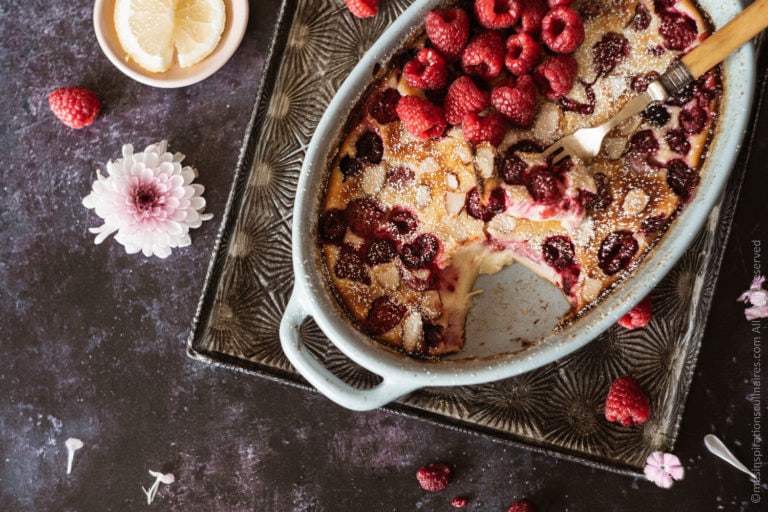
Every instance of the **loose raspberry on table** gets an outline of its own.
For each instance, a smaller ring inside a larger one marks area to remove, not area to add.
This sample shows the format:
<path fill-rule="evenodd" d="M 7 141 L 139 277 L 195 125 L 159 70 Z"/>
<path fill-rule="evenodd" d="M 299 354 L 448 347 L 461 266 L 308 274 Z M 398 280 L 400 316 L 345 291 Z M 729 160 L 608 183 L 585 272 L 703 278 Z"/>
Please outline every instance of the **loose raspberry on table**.
<path fill-rule="evenodd" d="M 406 63 L 403 69 L 403 73 L 406 81 L 411 87 L 427 90 L 434 90 L 442 88 L 447 85 L 448 73 L 445 59 L 435 50 L 431 48 L 423 48 L 417 54 L 415 58 Z"/>
<path fill-rule="evenodd" d="M 511 77 L 494 88 L 491 94 L 491 105 L 515 126 L 526 127 L 531 125 L 535 119 L 537 106 L 536 99 L 536 86 L 533 79 L 529 74 L 518 77 Z"/>
<path fill-rule="evenodd" d="M 444 117 L 442 108 L 434 104 L 427 100 L 414 96 L 403 96 L 399 101 L 396 108 L 397 113 L 406 131 L 415 137 L 421 140 L 426 140 L 439 137 L 445 131 L 447 124 Z"/>
<path fill-rule="evenodd" d="M 578 62 L 570 55 L 556 55 L 546 59 L 534 69 L 533 76 L 537 84 L 542 95 L 549 100 L 554 101 L 564 97 L 570 92 L 574 85 L 578 69 Z"/>
<path fill-rule="evenodd" d="M 461 65 L 464 72 L 469 75 L 476 76 L 485 80 L 491 80 L 499 75 L 504 65 L 505 51 L 504 41 L 501 35 L 494 31 L 484 31 L 471 39 L 464 51 L 462 55 Z"/>
<path fill-rule="evenodd" d="M 476 0 L 474 9 L 479 24 L 485 28 L 492 29 L 500 29 L 509 28 L 517 22 L 520 15 L 521 7 L 521 0 Z"/>
<path fill-rule="evenodd" d="M 516 26 L 518 33 L 526 33 L 530 35 L 539 35 L 543 19 L 548 12 L 548 8 L 544 0 L 521 0 L 521 11 L 520 18 Z"/>
<path fill-rule="evenodd" d="M 514 34 L 507 38 L 506 43 L 506 54 L 504 62 L 506 68 L 512 73 L 519 76 L 530 73 L 541 60 L 543 53 L 540 45 L 532 36 L 523 32 L 518 34 Z"/>
<path fill-rule="evenodd" d="M 461 123 L 465 115 L 469 113 L 477 113 L 484 109 L 490 102 L 490 94 L 478 88 L 470 77 L 463 75 L 455 80 L 449 87 L 444 100 L 443 106 L 446 120 L 449 124 L 456 125 Z"/>
<path fill-rule="evenodd" d="M 636 379 L 630 376 L 624 376 L 615 380 L 611 385 L 605 403 L 605 417 L 607 421 L 619 423 L 626 427 L 633 425 L 640 425 L 644 423 L 648 420 L 650 413 L 650 407 L 648 399 Z"/>
<path fill-rule="evenodd" d="M 469 500 L 465 497 L 459 496 L 452 498 L 451 505 L 455 508 L 462 508 L 466 506 Z"/>
<path fill-rule="evenodd" d="M 652 305 L 650 296 L 648 296 L 636 305 L 626 314 L 617 321 L 619 325 L 630 330 L 646 326 L 650 321 L 652 314 Z"/>
<path fill-rule="evenodd" d="M 512 504 L 509 508 L 507 512 L 537 512 L 537 507 L 530 501 L 525 499 Z"/>
<path fill-rule="evenodd" d="M 463 133 L 466 140 L 475 144 L 479 144 L 483 142 L 487 142 L 496 147 L 502 143 L 507 130 L 507 123 L 500 114 L 492 112 L 484 116 L 474 113 L 470 113 L 464 116 L 462 124 Z"/>
<path fill-rule="evenodd" d="M 355 16 L 359 18 L 366 18 L 375 16 L 378 11 L 378 6 L 379 0 L 344 0 L 345 3 L 350 12 Z"/>
<path fill-rule="evenodd" d="M 88 89 L 80 87 L 64 87 L 53 90 L 49 95 L 48 100 L 51 111 L 66 125 L 75 129 L 79 129 L 92 124 L 100 112 L 101 108 L 101 104 L 96 94 Z"/>
<path fill-rule="evenodd" d="M 541 34 L 541 38 L 544 43 L 551 51 L 561 54 L 567 54 L 571 53 L 583 42 L 585 35 L 583 21 L 577 12 L 567 6 L 561 5 L 550 10 L 542 21 Z"/>
<path fill-rule="evenodd" d="M 434 10 L 427 14 L 425 25 L 427 36 L 435 48 L 445 57 L 451 60 L 455 60 L 459 58 L 469 38 L 469 16 L 462 8 L 450 8 Z"/>
<path fill-rule="evenodd" d="M 431 492 L 437 492 L 446 488 L 451 481 L 453 472 L 450 466 L 444 463 L 438 462 L 429 464 L 418 469 L 416 477 L 421 487 L 425 490 Z"/>

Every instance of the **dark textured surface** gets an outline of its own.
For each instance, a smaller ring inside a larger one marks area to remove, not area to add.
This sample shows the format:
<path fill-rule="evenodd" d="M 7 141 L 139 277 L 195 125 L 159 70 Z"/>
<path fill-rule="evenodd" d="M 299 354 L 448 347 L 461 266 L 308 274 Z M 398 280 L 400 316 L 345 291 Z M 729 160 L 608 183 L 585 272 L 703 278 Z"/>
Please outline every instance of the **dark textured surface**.
<path fill-rule="evenodd" d="M 249 28 L 240 50 L 220 72 L 200 84 L 177 90 L 151 89 L 120 75 L 102 54 L 91 29 L 91 2 L 0 2 L 0 66 L 3 70 L 0 176 L 0 346 L 4 355 L 0 373 L 0 510 L 137 510 L 147 506 L 140 487 L 152 484 L 148 469 L 175 473 L 176 483 L 161 488 L 153 507 L 160 510 L 271 510 L 341 511 L 364 510 L 451 510 L 450 499 L 457 494 L 470 497 L 469 510 L 505 510 L 512 501 L 528 495 L 543 511 L 645 510 L 764 510 L 768 487 L 759 489 L 763 504 L 750 504 L 754 486 L 745 476 L 706 453 L 701 441 L 706 433 L 717 432 L 750 467 L 752 461 L 754 336 L 765 339 L 764 330 L 754 334 L 735 299 L 751 280 L 755 240 L 762 243 L 761 267 L 768 274 L 767 175 L 763 169 L 768 153 L 768 109 L 764 106 L 709 322 L 676 449 L 689 473 L 669 492 L 646 482 L 595 470 L 387 412 L 355 413 L 341 409 L 319 395 L 204 365 L 186 358 L 184 347 L 255 95 L 274 23 L 277 0 L 252 2 Z M 177 250 L 166 260 L 127 254 L 113 239 L 97 247 L 87 229 L 101 222 L 80 204 L 96 174 L 129 141 L 139 149 L 164 137 L 198 169 L 213 220 L 193 232 L 193 246 Z M 96 90 L 105 107 L 95 124 L 79 132 L 66 128 L 48 112 L 47 93 L 60 85 L 83 85 Z M 418 466 L 440 459 L 455 465 L 456 479 L 448 489 L 433 495 L 420 490 L 414 476 Z M 72 475 L 66 475 L 66 438 L 80 437 L 86 446 L 76 453 Z M 767 412 L 763 385 L 762 426 Z"/>

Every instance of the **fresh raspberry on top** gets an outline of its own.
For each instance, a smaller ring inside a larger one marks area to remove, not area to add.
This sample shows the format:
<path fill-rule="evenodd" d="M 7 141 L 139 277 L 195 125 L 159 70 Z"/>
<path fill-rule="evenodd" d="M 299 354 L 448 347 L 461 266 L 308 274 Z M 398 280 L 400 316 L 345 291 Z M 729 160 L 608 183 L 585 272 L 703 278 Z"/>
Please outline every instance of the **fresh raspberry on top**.
<path fill-rule="evenodd" d="M 427 90 L 433 90 L 443 88 L 447 83 L 447 79 L 448 73 L 445 59 L 435 50 L 431 48 L 423 48 L 417 54 L 415 58 L 406 63 L 403 69 L 403 73 L 406 81 L 411 87 Z"/>
<path fill-rule="evenodd" d="M 415 137 L 421 140 L 426 140 L 439 137 L 444 132 L 447 125 L 443 113 L 442 108 L 432 103 L 428 100 L 420 98 L 416 96 L 403 96 L 399 101 L 396 108 L 397 113 L 406 131 Z"/>
<path fill-rule="evenodd" d="M 570 92 L 573 87 L 578 70 L 578 62 L 570 55 L 556 55 L 547 59 L 534 69 L 533 76 L 537 84 L 542 95 L 550 101 L 554 101 L 564 97 Z"/>
<path fill-rule="evenodd" d="M 626 427 L 633 425 L 641 425 L 647 421 L 650 413 L 650 407 L 648 399 L 638 382 L 632 377 L 628 376 L 624 376 L 617 379 L 611 384 L 609 392 L 605 402 L 605 418 L 611 422 L 617 422 Z"/>
<path fill-rule="evenodd" d="M 551 51 L 561 54 L 568 54 L 573 52 L 583 41 L 585 36 L 584 25 L 582 20 L 578 13 L 569 7 L 561 5 L 550 10 L 542 21 L 541 34 L 541 38 L 544 43 Z"/>
<path fill-rule="evenodd" d="M 505 50 L 504 42 L 502 36 L 498 33 L 490 30 L 482 32 L 470 40 L 462 55 L 462 69 L 466 74 L 478 77 L 485 80 L 491 80 L 500 74 L 504 64 Z"/>
<path fill-rule="evenodd" d="M 512 504 L 509 508 L 507 512 L 537 512 L 537 509 L 533 503 L 528 500 L 522 500 Z"/>
<path fill-rule="evenodd" d="M 507 124 L 503 117 L 497 113 L 493 112 L 481 117 L 476 113 L 469 113 L 463 117 L 462 127 L 465 140 L 477 144 L 484 142 L 488 142 L 495 147 L 499 146 L 502 142 L 506 133 L 507 128 Z"/>
<path fill-rule="evenodd" d="M 649 322 L 652 316 L 652 306 L 650 296 L 648 296 L 635 306 L 617 322 L 618 324 L 630 330 L 637 328 L 646 326 Z"/>
<path fill-rule="evenodd" d="M 532 36 L 524 32 L 511 35 L 506 42 L 506 54 L 504 62 L 507 69 L 514 74 L 520 76 L 530 73 L 540 61 L 543 53 L 540 45 Z"/>
<path fill-rule="evenodd" d="M 548 8 L 544 0 L 521 0 L 521 14 L 517 24 L 518 26 L 518 32 L 526 33 L 532 35 L 537 35 L 540 33 L 543 19 L 548 12 Z"/>
<path fill-rule="evenodd" d="M 491 105 L 515 126 L 528 127 L 533 123 L 536 115 L 536 86 L 530 74 L 519 77 L 511 77 L 499 83 L 493 90 L 491 94 Z"/>
<path fill-rule="evenodd" d="M 469 16 L 462 8 L 450 8 L 434 10 L 427 14 L 425 25 L 427 35 L 433 46 L 445 57 L 451 60 L 455 60 L 459 58 L 469 38 Z"/>
<path fill-rule="evenodd" d="M 79 87 L 64 87 L 53 90 L 49 95 L 48 100 L 51 111 L 66 125 L 72 128 L 79 129 L 92 124 L 100 112 L 101 108 L 101 104 L 96 94 L 87 89 Z"/>
<path fill-rule="evenodd" d="M 421 487 L 425 490 L 431 492 L 436 492 L 445 489 L 451 481 L 452 477 L 452 471 L 451 467 L 444 463 L 436 462 L 427 465 L 418 469 L 416 477 Z"/>
<path fill-rule="evenodd" d="M 449 124 L 456 125 L 461 123 L 465 115 L 469 113 L 477 113 L 484 109 L 490 102 L 490 94 L 478 88 L 470 77 L 463 75 L 455 80 L 449 87 L 444 100 L 443 106 L 446 120 Z"/>
<path fill-rule="evenodd" d="M 379 0 L 343 0 L 351 13 L 358 18 L 366 18 L 371 17 L 377 14 Z"/>
<path fill-rule="evenodd" d="M 550 9 L 551 9 L 558 6 L 568 6 L 572 4 L 573 0 L 547 0 L 547 4 Z"/>
<path fill-rule="evenodd" d="M 508 28 L 515 24 L 518 20 L 520 15 L 520 0 L 476 0 L 474 9 L 479 24 L 485 28 L 492 29 L 499 29 Z"/>

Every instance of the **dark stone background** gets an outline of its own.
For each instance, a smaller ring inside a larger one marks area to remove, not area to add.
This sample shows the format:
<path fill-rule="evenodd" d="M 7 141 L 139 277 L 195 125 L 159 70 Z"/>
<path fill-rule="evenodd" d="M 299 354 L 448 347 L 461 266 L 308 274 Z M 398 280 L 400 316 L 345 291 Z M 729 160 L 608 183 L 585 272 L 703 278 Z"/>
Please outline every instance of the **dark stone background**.
<path fill-rule="evenodd" d="M 147 507 L 140 487 L 152 484 L 148 469 L 175 473 L 176 483 L 161 488 L 153 507 L 159 510 L 266 510 L 270 511 L 451 510 L 450 499 L 460 494 L 471 498 L 467 510 L 504 510 L 515 500 L 529 496 L 543 511 L 766 510 L 768 486 L 759 489 L 763 504 L 749 504 L 753 488 L 748 478 L 704 451 L 702 436 L 715 431 L 751 467 L 753 335 L 735 298 L 750 284 L 754 239 L 768 247 L 768 172 L 768 106 L 762 109 L 750 163 L 676 449 L 687 469 L 687 477 L 671 490 L 661 490 L 648 482 L 608 473 L 384 411 L 354 414 L 316 394 L 195 362 L 186 356 L 184 347 L 258 86 L 279 0 L 251 1 L 250 24 L 241 48 L 221 71 L 200 84 L 176 90 L 152 89 L 121 75 L 100 52 L 92 27 L 92 1 L 61 2 L 0 0 L 0 107 L 4 120 L 0 129 L 0 463 L 0 510 L 125 511 Z M 121 144 L 132 142 L 138 149 L 164 138 L 198 168 L 213 220 L 193 232 L 193 246 L 176 250 L 165 260 L 128 254 L 112 239 L 97 247 L 87 229 L 101 222 L 81 204 L 99 167 L 120 155 Z M 47 93 L 60 85 L 85 85 L 98 93 L 105 108 L 95 124 L 80 131 L 68 129 L 48 112 Z M 414 477 L 417 467 L 439 459 L 455 465 L 455 480 L 447 490 L 432 495 L 421 490 Z M 72 475 L 65 475 L 67 437 L 80 437 L 86 446 L 76 454 Z M 763 426 L 768 410 L 762 401 Z"/>

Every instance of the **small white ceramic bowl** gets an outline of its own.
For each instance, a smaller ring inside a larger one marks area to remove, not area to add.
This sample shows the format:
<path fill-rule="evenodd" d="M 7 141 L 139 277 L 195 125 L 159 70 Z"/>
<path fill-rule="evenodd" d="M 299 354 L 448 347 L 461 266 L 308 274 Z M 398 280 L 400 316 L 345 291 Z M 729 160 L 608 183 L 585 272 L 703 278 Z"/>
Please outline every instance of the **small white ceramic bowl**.
<path fill-rule="evenodd" d="M 386 348 L 355 329 L 344 314 L 330 291 L 324 275 L 316 237 L 321 197 L 329 155 L 351 110 L 370 81 L 376 66 L 384 62 L 423 21 L 427 13 L 446 0 L 417 0 L 392 25 L 372 47 L 344 82 L 320 121 L 307 151 L 299 180 L 294 211 L 292 249 L 295 285 L 280 326 L 282 347 L 291 363 L 307 380 L 330 399 L 347 408 L 361 410 L 377 408 L 421 387 L 471 385 L 508 378 L 550 363 L 584 346 L 612 325 L 634 305 L 647 295 L 683 254 L 700 230 L 720 196 L 736 159 L 749 117 L 755 81 L 755 66 L 752 45 L 746 45 L 726 60 L 722 115 L 718 121 L 718 129 L 701 172 L 702 179 L 694 198 L 679 215 L 663 238 L 627 279 L 591 311 L 555 333 L 549 331 L 525 338 L 536 342 L 524 350 L 510 350 L 509 337 L 496 340 L 500 327 L 493 322 L 511 318 L 512 322 L 530 326 L 547 323 L 551 326 L 560 319 L 562 311 L 553 311 L 559 291 L 524 273 L 515 275 L 515 264 L 489 278 L 497 280 L 492 287 L 506 289 L 513 298 L 530 297 L 541 302 L 540 311 L 511 317 L 513 308 L 503 300 L 489 301 L 484 319 L 474 323 L 472 317 L 480 308 L 476 301 L 468 319 L 466 343 L 461 352 L 436 361 L 415 359 Z M 353 361 L 382 378 L 381 383 L 369 390 L 352 387 L 329 371 L 308 350 L 300 337 L 300 327 L 308 317 L 312 318 L 338 349 Z M 742 9 L 736 0 L 699 0 L 700 5 L 710 14 L 716 26 L 722 26 Z"/>
<path fill-rule="evenodd" d="M 115 0 L 95 0 L 93 18 L 95 32 L 100 46 L 107 57 L 122 73 L 141 83 L 160 88 L 179 88 L 199 82 L 210 76 L 222 67 L 236 51 L 245 33 L 249 12 L 248 0 L 224 0 L 226 11 L 226 23 L 219 44 L 211 54 L 197 64 L 184 68 L 175 63 L 167 72 L 156 73 L 145 70 L 128 57 L 119 42 L 114 26 L 114 14 Z"/>

